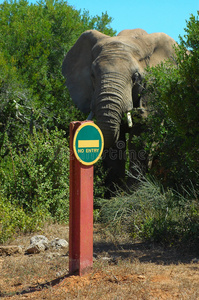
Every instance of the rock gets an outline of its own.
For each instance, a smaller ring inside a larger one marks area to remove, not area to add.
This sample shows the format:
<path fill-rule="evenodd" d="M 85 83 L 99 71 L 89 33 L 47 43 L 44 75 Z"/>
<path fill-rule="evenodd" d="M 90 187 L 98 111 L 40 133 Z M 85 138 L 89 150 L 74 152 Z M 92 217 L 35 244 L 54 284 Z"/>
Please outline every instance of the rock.
<path fill-rule="evenodd" d="M 0 246 L 0 255 L 4 255 L 8 256 L 18 254 L 22 254 L 23 250 L 21 246 L 14 245 L 11 245 L 7 246 Z"/>
<path fill-rule="evenodd" d="M 66 240 L 62 239 L 56 238 L 50 243 L 46 237 L 42 235 L 35 235 L 37 236 L 33 236 L 30 241 L 30 246 L 26 249 L 26 253 L 30 254 L 34 254 L 42 252 L 48 249 L 49 247 L 49 246 L 56 249 L 56 250 L 63 249 L 68 247 L 68 243 Z"/>
<path fill-rule="evenodd" d="M 193 260 L 192 258 L 192 263 L 199 263 L 199 259 L 195 258 Z"/>
<path fill-rule="evenodd" d="M 100 260 L 109 262 L 113 259 L 111 257 L 100 257 Z"/>
<path fill-rule="evenodd" d="M 52 252 L 54 253 L 51 252 L 47 254 L 46 258 L 47 260 L 51 260 L 60 256 L 61 256 L 61 254 L 57 252 Z"/>
<path fill-rule="evenodd" d="M 30 254 L 34 254 L 42 252 L 48 249 L 49 245 L 49 241 L 48 240 L 45 236 L 41 235 L 35 235 L 37 236 L 33 236 L 30 240 L 30 246 L 26 249 L 26 253 Z"/>
<path fill-rule="evenodd" d="M 104 262 L 107 262 L 109 264 L 118 264 L 118 262 L 119 258 L 117 257 L 100 257 L 99 259 Z"/>
<path fill-rule="evenodd" d="M 35 235 L 37 236 L 33 236 L 30 240 L 30 244 L 37 244 L 39 242 L 40 244 L 40 242 L 45 246 L 45 250 L 48 249 L 49 243 L 48 238 L 42 235 Z"/>
<path fill-rule="evenodd" d="M 34 254 L 38 253 L 43 252 L 46 250 L 46 247 L 42 240 L 41 240 L 36 243 L 31 243 L 29 247 L 26 249 L 26 253 L 30 254 Z"/>
<path fill-rule="evenodd" d="M 52 242 L 51 240 L 50 246 L 53 248 L 59 249 L 68 248 L 68 244 L 69 245 L 67 241 L 64 239 L 55 238 Z"/>
<path fill-rule="evenodd" d="M 67 274 L 69 270 L 67 269 L 65 270 L 63 270 L 56 273 L 56 276 L 57 278 L 62 277 Z"/>

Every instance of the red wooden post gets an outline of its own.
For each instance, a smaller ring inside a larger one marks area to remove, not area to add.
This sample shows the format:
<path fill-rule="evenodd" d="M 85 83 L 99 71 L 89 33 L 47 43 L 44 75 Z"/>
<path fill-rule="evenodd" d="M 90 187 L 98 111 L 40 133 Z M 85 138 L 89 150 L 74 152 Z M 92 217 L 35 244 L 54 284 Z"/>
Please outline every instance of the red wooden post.
<path fill-rule="evenodd" d="M 70 205 L 69 228 L 69 274 L 75 274 L 82 275 L 87 272 L 91 271 L 93 264 L 93 165 L 89 166 L 84 165 L 79 162 L 76 158 L 73 152 L 73 139 L 76 131 L 79 126 L 86 121 L 82 122 L 70 122 L 70 149 L 71 153 L 70 158 Z"/>

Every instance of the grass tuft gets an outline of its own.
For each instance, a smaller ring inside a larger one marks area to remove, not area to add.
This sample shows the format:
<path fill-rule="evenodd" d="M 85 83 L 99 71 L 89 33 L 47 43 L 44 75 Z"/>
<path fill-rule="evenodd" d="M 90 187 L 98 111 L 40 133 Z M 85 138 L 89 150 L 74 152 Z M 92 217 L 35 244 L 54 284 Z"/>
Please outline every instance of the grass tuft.
<path fill-rule="evenodd" d="M 152 178 L 144 178 L 138 189 L 128 194 L 121 191 L 117 196 L 107 200 L 101 200 L 101 208 L 100 215 L 101 221 L 108 229 L 116 234 L 122 234 L 125 230 L 134 239 L 143 239 L 158 242 L 168 246 L 176 245 L 180 243 L 189 242 L 190 245 L 199 245 L 199 203 L 197 197 L 197 193 L 194 191 L 184 196 L 171 189 L 164 190 L 164 188 Z"/>

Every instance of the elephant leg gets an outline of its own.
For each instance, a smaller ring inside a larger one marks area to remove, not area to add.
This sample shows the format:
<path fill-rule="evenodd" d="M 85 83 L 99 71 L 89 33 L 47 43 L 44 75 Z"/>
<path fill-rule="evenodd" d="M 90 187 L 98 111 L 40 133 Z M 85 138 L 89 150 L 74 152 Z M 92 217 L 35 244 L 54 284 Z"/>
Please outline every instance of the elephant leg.
<path fill-rule="evenodd" d="M 105 195 L 106 198 L 111 198 L 109 197 L 114 196 L 118 189 L 120 187 L 123 185 L 125 177 L 125 173 L 126 151 L 126 147 L 125 132 L 121 130 L 120 131 L 120 136 L 118 142 L 112 147 L 108 149 L 105 149 L 103 155 L 103 163 L 104 167 L 107 172 L 105 183 L 106 187 L 107 187 L 107 191 Z"/>
<path fill-rule="evenodd" d="M 148 156 L 146 151 L 145 150 L 145 143 L 142 141 L 138 141 L 137 143 L 133 143 L 132 139 L 136 136 L 138 137 L 144 132 L 147 130 L 146 125 L 142 123 L 138 123 L 134 125 L 129 134 L 129 141 L 128 145 L 129 153 L 129 172 L 128 185 L 129 185 L 136 188 L 139 184 L 140 183 L 140 179 L 142 179 L 144 174 L 147 172 L 148 168 Z"/>

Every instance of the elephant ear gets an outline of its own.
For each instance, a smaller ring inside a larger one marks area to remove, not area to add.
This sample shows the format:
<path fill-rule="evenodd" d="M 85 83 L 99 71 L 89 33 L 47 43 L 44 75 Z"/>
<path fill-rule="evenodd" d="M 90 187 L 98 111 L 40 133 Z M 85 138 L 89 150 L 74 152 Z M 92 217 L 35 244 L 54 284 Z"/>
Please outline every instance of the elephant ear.
<path fill-rule="evenodd" d="M 164 33 L 153 33 L 146 36 L 144 36 L 145 41 L 150 43 L 151 45 L 152 53 L 149 54 L 149 66 L 151 67 L 161 63 L 162 61 L 170 59 L 174 59 L 175 55 L 175 47 L 173 46 L 177 46 L 177 44 L 174 39 L 171 38 L 171 37 Z"/>
<path fill-rule="evenodd" d="M 92 81 L 91 76 L 92 54 L 92 49 L 99 40 L 107 36 L 95 30 L 89 30 L 82 34 L 74 45 L 65 56 L 62 66 L 62 73 L 66 79 L 66 84 L 69 90 L 71 96 L 74 102 L 80 110 L 84 113 L 90 112 L 90 105 L 92 97 L 93 91 Z"/>

